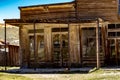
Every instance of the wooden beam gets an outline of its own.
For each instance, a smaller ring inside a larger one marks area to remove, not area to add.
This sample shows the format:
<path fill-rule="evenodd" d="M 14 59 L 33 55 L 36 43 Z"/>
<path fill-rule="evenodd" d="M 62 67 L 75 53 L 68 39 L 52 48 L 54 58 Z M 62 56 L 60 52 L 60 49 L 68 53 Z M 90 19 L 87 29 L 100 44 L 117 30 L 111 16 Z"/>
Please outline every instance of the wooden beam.
<path fill-rule="evenodd" d="M 118 44 L 118 40 L 117 39 L 113 39 L 115 40 L 115 50 L 116 60 L 116 64 L 118 67 L 118 48 L 119 50 L 118 46 L 119 48 Z"/>
<path fill-rule="evenodd" d="M 59 37 L 60 43 L 60 66 L 63 67 L 63 57 L 62 54 L 63 56 L 62 49 L 62 43 L 61 45 L 62 41 L 62 38 L 61 40 L 62 36 L 61 31 L 61 27 L 59 27 L 60 29 L 60 39 Z"/>
<path fill-rule="evenodd" d="M 106 36 L 105 27 L 106 26 L 102 26 L 101 28 L 102 40 L 102 48 L 104 59 L 105 61 L 106 55 L 106 39 L 105 34 Z"/>
<path fill-rule="evenodd" d="M 17 25 L 22 24 L 20 25 L 24 24 L 22 25 L 27 24 L 32 24 L 33 22 L 38 23 L 54 23 L 58 24 L 62 23 L 67 24 L 69 19 L 69 23 L 89 23 L 94 22 L 97 20 L 93 18 L 77 18 L 76 20 L 76 17 L 60 17 L 58 18 L 48 18 L 34 19 L 5 19 L 4 21 L 9 24 L 13 25 Z"/>
<path fill-rule="evenodd" d="M 96 32 L 96 51 L 97 63 L 97 69 L 101 68 L 100 67 L 99 52 L 100 45 L 99 42 L 100 44 L 99 38 L 100 40 L 99 35 L 99 19 L 97 19 L 97 23 Z"/>
<path fill-rule="evenodd" d="M 7 43 L 6 39 L 7 35 L 6 31 L 7 33 L 6 25 L 6 21 L 5 24 L 5 28 L 4 26 L 5 34 L 4 32 L 5 36 L 4 34 L 5 40 L 5 57 L 4 55 L 5 63 L 5 71 L 8 69 L 6 68 L 7 66 L 7 52 L 6 51 L 7 45 L 6 41 Z"/>
<path fill-rule="evenodd" d="M 68 22 L 68 60 L 69 58 L 68 63 L 68 69 L 69 71 L 71 66 L 71 62 L 70 49 L 70 24 Z"/>
<path fill-rule="evenodd" d="M 35 23 L 33 23 L 34 33 L 34 62 L 35 66 L 34 64 L 34 69 L 36 70 L 37 59 L 36 54 L 36 30 Z"/>
<path fill-rule="evenodd" d="M 79 26 L 79 34 L 80 46 L 80 63 L 82 67 L 82 61 L 83 63 L 82 59 L 82 55 L 83 57 L 82 52 L 82 36 L 81 38 L 82 34 L 82 31 L 80 25 Z"/>

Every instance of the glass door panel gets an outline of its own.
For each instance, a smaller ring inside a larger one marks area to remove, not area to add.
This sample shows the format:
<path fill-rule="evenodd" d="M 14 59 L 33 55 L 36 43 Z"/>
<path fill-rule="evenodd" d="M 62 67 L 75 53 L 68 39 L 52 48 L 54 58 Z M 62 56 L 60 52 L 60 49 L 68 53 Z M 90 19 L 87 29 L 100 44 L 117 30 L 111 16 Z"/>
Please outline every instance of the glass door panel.
<path fill-rule="evenodd" d="M 29 39 L 30 40 L 29 43 L 30 49 L 29 47 L 30 51 L 30 60 L 34 60 L 34 55 L 35 57 L 34 52 L 34 36 L 30 36 Z"/>
<path fill-rule="evenodd" d="M 53 61 L 55 61 L 59 62 L 60 60 L 60 34 L 53 34 Z"/>
<path fill-rule="evenodd" d="M 44 47 L 44 35 L 38 35 L 37 38 L 37 51 L 38 55 L 37 53 L 38 57 L 39 62 L 40 61 L 44 61 L 45 60 Z"/>
<path fill-rule="evenodd" d="M 108 39 L 108 55 L 107 56 L 109 60 L 107 60 L 107 64 L 113 66 L 117 65 L 116 64 L 116 59 L 115 46 L 115 40 L 114 39 L 110 39 L 109 41 Z"/>
<path fill-rule="evenodd" d="M 68 58 L 68 28 L 53 28 L 52 31 L 52 42 L 53 48 L 52 53 L 53 51 L 53 62 L 59 64 L 57 65 L 63 67 L 67 66 Z"/>
<path fill-rule="evenodd" d="M 118 60 L 118 65 L 120 65 L 120 38 L 118 41 L 118 54 L 117 52 Z"/>
<path fill-rule="evenodd" d="M 68 60 L 68 32 L 67 34 L 63 34 L 61 35 L 62 41 L 61 43 L 62 47 L 61 51 L 62 57 L 62 61 L 63 65 L 67 65 L 66 64 Z"/>
<path fill-rule="evenodd" d="M 83 45 L 82 49 L 83 53 L 82 51 L 83 54 L 83 57 L 87 56 L 91 57 L 89 56 L 96 56 L 96 28 L 83 28 L 82 31 L 82 45 Z"/>

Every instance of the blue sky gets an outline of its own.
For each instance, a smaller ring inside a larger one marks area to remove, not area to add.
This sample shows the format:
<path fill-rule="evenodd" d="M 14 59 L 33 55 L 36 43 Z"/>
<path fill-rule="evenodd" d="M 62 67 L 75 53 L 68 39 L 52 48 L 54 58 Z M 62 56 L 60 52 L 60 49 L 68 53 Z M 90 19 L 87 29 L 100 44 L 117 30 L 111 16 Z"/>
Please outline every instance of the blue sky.
<path fill-rule="evenodd" d="M 74 1 L 72 0 L 0 0 L 0 23 L 4 23 L 3 19 L 10 19 L 19 18 L 19 16 L 20 16 L 18 7 L 21 6 L 28 6 L 32 5 L 47 4 L 56 3 L 67 2 Z"/>

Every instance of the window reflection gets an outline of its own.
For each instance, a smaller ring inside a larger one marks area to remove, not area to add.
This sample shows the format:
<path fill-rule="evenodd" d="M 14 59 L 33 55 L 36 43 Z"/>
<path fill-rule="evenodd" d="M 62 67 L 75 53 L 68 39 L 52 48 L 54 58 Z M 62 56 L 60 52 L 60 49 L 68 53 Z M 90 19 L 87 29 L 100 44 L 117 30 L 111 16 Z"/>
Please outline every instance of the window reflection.
<path fill-rule="evenodd" d="M 38 38 L 37 42 L 38 44 L 37 48 L 38 46 L 38 57 L 39 61 L 43 61 L 45 59 L 44 50 L 44 35 L 40 35 L 36 38 Z"/>
<path fill-rule="evenodd" d="M 30 36 L 30 59 L 34 59 L 34 36 Z"/>

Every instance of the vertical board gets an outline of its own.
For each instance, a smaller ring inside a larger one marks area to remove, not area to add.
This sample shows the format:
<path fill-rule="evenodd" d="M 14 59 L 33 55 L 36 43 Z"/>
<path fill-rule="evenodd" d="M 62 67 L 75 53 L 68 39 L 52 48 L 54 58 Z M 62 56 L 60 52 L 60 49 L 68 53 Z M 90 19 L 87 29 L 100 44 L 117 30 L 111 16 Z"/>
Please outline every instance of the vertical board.
<path fill-rule="evenodd" d="M 28 62 L 29 62 L 28 59 L 29 61 L 28 57 L 29 53 L 28 48 L 29 48 L 28 43 L 29 42 L 28 37 L 27 29 L 23 28 L 21 30 L 21 45 L 22 47 L 21 48 L 22 52 L 21 50 L 22 56 L 22 62 L 24 63 L 22 63 L 24 67 L 26 65 L 27 66 L 26 60 Z M 24 34 L 24 35 L 23 36 L 23 34 Z"/>
<path fill-rule="evenodd" d="M 80 63 L 80 50 L 79 46 L 80 48 L 79 35 L 79 30 L 78 32 L 79 28 L 78 30 L 79 27 L 76 25 L 70 25 L 70 55 L 71 63 Z"/>
<path fill-rule="evenodd" d="M 51 61 L 52 59 L 51 49 L 52 50 L 51 46 L 52 48 L 51 43 L 51 28 L 49 27 L 45 27 L 44 30 L 44 35 L 45 47 L 45 51 L 46 61 Z"/>

